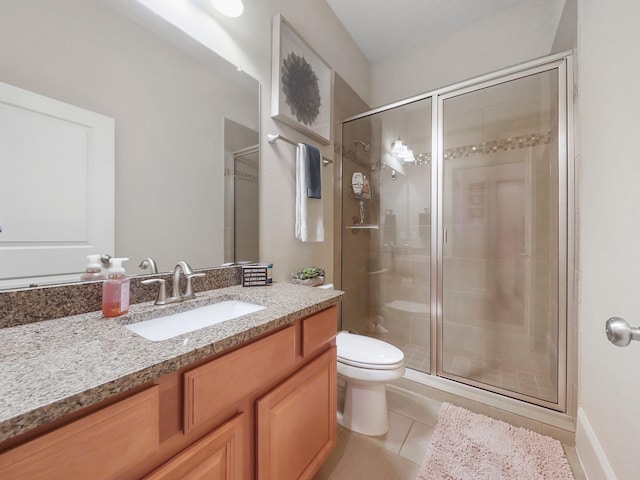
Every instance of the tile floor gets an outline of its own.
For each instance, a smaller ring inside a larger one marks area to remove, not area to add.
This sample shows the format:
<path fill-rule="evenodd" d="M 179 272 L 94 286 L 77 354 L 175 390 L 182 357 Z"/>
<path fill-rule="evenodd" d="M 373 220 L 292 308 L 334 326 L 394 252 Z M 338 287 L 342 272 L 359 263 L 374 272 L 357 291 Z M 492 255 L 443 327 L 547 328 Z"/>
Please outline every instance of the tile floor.
<path fill-rule="evenodd" d="M 415 480 L 420 464 L 429 444 L 437 418 L 442 403 L 416 394 L 404 392 L 400 394 L 396 391 L 388 390 L 387 394 L 390 414 L 390 430 L 386 435 L 378 437 L 370 437 L 358 434 L 339 427 L 337 444 L 335 449 L 316 475 L 313 480 Z M 586 480 L 573 447 L 564 446 L 567 457 L 572 468 L 576 480 Z"/>

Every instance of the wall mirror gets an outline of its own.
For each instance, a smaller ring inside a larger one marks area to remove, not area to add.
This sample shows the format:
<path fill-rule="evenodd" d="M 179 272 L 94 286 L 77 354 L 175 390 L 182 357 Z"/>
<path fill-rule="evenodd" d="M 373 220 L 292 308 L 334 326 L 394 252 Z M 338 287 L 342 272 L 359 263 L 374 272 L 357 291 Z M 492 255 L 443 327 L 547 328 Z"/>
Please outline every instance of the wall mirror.
<path fill-rule="evenodd" d="M 65 136 L 48 127 L 30 128 L 40 120 L 17 122 L 12 101 L 0 102 L 0 122 L 14 130 L 0 139 L 0 202 L 0 289 L 76 281 L 84 270 L 88 254 L 107 254 L 131 259 L 126 264 L 128 275 L 151 273 L 138 265 L 149 256 L 155 260 L 159 272 L 170 271 L 180 259 L 197 268 L 215 267 L 230 261 L 257 260 L 258 232 L 259 82 L 135 2 L 124 0 L 25 0 L 0 3 L 0 82 L 5 85 L 112 121 L 111 139 L 96 147 L 93 143 L 94 132 L 81 121 L 63 119 L 79 142 L 70 148 Z M 95 170 L 96 155 L 85 154 L 92 149 L 102 154 L 112 149 L 113 167 L 111 174 Z M 94 242 L 93 233 L 111 222 L 112 252 Z M 26 163 L 16 148 L 18 139 L 30 155 L 42 154 L 38 164 Z M 23 108 L 20 118 L 32 120 L 37 111 Z M 107 198 L 104 206 L 90 199 Z M 41 255 L 44 244 L 50 252 Z M 48 115 L 57 122 L 63 117 Z M 242 223 L 233 219 L 241 214 Z M 40 136 L 47 131 L 49 139 Z"/>

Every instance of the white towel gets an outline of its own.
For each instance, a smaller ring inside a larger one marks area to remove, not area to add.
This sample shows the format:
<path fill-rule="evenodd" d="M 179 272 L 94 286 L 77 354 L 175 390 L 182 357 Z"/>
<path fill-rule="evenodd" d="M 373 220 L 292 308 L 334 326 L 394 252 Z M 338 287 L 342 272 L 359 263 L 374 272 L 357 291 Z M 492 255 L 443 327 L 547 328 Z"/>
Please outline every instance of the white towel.
<path fill-rule="evenodd" d="M 299 143 L 296 150 L 296 204 L 295 237 L 303 242 L 324 242 L 323 210 L 323 199 L 307 198 L 306 175 L 306 162 L 307 150 L 305 144 Z"/>

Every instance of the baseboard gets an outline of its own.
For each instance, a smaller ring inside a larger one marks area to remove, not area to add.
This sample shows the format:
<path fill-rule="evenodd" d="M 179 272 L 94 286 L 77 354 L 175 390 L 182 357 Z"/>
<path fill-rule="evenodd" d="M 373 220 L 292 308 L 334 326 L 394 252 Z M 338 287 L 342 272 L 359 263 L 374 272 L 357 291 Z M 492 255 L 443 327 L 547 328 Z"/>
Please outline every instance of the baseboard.
<path fill-rule="evenodd" d="M 578 407 L 576 438 L 576 450 L 586 476 L 588 480 L 618 480 L 615 475 L 597 438 L 583 409 Z"/>

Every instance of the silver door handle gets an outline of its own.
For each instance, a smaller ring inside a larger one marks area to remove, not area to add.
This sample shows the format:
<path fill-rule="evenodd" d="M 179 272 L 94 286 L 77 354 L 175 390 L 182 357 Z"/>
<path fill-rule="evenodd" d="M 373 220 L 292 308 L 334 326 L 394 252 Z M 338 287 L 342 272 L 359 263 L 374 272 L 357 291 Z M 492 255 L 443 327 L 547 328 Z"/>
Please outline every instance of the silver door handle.
<path fill-rule="evenodd" d="M 632 328 L 624 319 L 617 317 L 610 317 L 606 323 L 606 332 L 608 340 L 617 346 L 623 347 L 628 345 L 633 340 L 640 340 L 640 327 Z"/>

